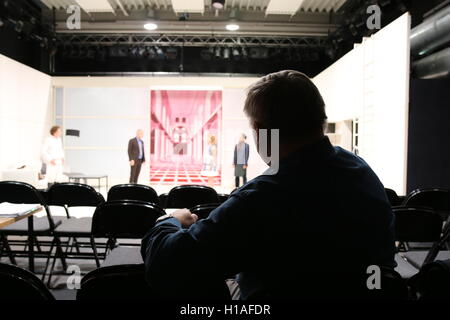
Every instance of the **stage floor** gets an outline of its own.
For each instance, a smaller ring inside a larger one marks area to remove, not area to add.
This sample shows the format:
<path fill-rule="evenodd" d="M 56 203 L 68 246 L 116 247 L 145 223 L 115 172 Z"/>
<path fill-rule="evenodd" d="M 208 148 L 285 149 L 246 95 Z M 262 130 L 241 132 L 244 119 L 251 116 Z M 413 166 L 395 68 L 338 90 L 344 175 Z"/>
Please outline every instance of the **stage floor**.
<path fill-rule="evenodd" d="M 193 165 L 189 164 L 177 163 L 178 164 L 164 165 L 155 165 L 150 167 L 150 185 L 182 185 L 191 184 L 204 185 L 208 185 L 208 177 L 201 176 L 202 166 L 200 165 Z M 215 178 L 213 186 L 220 186 L 221 182 L 220 171 L 219 176 Z"/>

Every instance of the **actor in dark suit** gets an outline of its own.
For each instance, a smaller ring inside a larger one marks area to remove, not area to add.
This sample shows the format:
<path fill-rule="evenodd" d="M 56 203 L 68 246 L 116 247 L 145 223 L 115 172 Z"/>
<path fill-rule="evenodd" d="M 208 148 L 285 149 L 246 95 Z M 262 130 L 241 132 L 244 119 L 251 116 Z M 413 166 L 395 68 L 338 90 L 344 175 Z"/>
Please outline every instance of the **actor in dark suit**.
<path fill-rule="evenodd" d="M 144 143 L 142 140 L 144 134 L 143 130 L 139 129 L 136 133 L 136 137 L 129 140 L 128 147 L 128 153 L 131 170 L 130 174 L 130 178 L 129 183 L 137 183 L 141 168 L 141 166 L 145 161 Z"/>
<path fill-rule="evenodd" d="M 246 184 L 247 180 L 246 171 L 248 166 L 249 150 L 249 146 L 246 142 L 246 135 L 242 134 L 240 137 L 239 142 L 234 149 L 234 158 L 233 163 L 235 170 L 235 184 L 237 189 L 239 187 L 240 177 L 244 178 L 243 179 L 243 184 Z"/>

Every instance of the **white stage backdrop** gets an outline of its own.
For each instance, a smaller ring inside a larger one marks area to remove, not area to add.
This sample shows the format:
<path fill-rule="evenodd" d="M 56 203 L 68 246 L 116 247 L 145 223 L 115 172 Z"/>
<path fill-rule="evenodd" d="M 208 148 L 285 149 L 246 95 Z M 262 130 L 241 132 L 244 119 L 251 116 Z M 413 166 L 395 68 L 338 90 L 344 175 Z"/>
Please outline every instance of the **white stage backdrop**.
<path fill-rule="evenodd" d="M 330 122 L 355 119 L 359 119 L 359 155 L 366 160 L 378 175 L 385 186 L 393 189 L 402 195 L 406 192 L 407 138 L 409 83 L 409 48 L 410 18 L 409 14 L 405 14 L 363 42 L 313 79 L 323 96 L 327 107 L 327 112 Z"/>
<path fill-rule="evenodd" d="M 127 156 L 127 144 L 129 139 L 133 137 L 137 128 L 143 128 L 145 133 L 144 141 L 149 141 L 150 125 L 150 87 L 117 87 L 61 87 L 56 89 L 56 122 L 64 128 L 80 130 L 80 137 L 66 137 L 64 142 L 67 162 L 72 172 L 91 173 L 105 173 L 109 175 L 112 183 L 126 183 L 130 175 Z M 221 146 L 222 182 L 223 191 L 227 192 L 234 188 L 234 170 L 232 165 L 234 146 L 237 142 L 240 134 L 245 133 L 251 149 L 249 163 L 248 176 L 249 180 L 261 173 L 267 168 L 257 154 L 248 122 L 243 112 L 243 106 L 245 98 L 245 88 L 222 88 L 222 137 Z M 149 163 L 147 162 L 142 168 L 139 183 L 149 184 Z M 146 148 L 146 158 L 150 159 L 149 154 L 150 150 L 148 142 Z M 179 91 L 183 86 L 173 86 Z M 170 90 L 171 86 L 165 86 L 164 89 Z"/>
<path fill-rule="evenodd" d="M 0 54 L 0 170 L 5 169 L 16 168 L 23 165 L 33 165 L 39 167 L 41 145 L 44 139 L 47 135 L 53 121 L 53 108 L 51 84 L 51 77 L 47 75 L 4 56 Z"/>

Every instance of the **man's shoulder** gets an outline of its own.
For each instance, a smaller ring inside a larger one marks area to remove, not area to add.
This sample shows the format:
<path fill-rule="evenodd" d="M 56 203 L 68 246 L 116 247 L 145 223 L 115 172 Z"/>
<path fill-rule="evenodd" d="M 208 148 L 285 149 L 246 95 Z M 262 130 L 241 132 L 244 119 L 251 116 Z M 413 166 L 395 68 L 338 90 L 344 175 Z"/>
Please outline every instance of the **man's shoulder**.
<path fill-rule="evenodd" d="M 239 198 L 243 198 L 247 199 L 255 197 L 259 198 L 263 194 L 270 193 L 277 189 L 279 185 L 274 176 L 260 175 L 251 180 L 241 187 L 233 191 L 229 196 L 234 196 Z"/>

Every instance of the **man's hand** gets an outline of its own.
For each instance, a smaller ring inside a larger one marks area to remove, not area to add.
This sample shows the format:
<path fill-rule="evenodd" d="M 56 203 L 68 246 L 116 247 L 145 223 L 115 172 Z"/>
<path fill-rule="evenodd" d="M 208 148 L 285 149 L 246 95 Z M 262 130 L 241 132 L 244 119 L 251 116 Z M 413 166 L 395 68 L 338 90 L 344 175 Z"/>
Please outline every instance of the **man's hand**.
<path fill-rule="evenodd" d="M 196 214 L 192 214 L 188 209 L 178 209 L 170 215 L 178 220 L 179 220 L 183 227 L 186 228 L 193 224 L 194 223 L 198 220 L 198 216 Z"/>
<path fill-rule="evenodd" d="M 134 166 L 135 163 L 134 160 L 132 160 L 128 163 L 130 163 L 130 166 Z"/>
<path fill-rule="evenodd" d="M 50 161 L 50 164 L 54 166 L 55 164 L 56 166 L 56 160 L 54 159 Z"/>
<path fill-rule="evenodd" d="M 243 169 L 247 169 L 248 166 L 247 165 L 243 165 Z"/>

